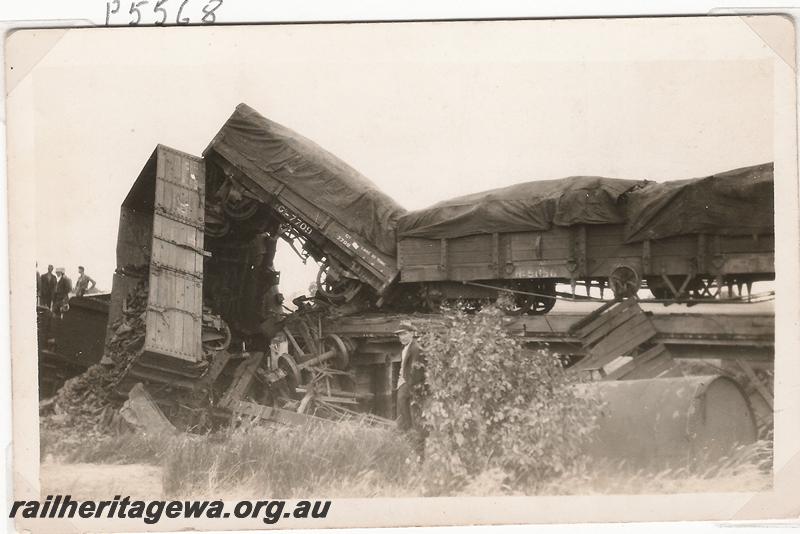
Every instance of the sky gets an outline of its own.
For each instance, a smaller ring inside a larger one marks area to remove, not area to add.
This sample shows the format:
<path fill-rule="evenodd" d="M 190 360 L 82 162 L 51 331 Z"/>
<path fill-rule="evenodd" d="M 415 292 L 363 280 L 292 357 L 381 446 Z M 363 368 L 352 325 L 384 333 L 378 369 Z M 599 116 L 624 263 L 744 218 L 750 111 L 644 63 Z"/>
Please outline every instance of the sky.
<path fill-rule="evenodd" d="M 246 102 L 265 116 L 307 136 L 364 174 L 406 209 L 417 209 L 454 196 L 526 181 L 578 175 L 594 175 L 662 181 L 694 177 L 773 160 L 773 53 L 755 31 L 738 17 L 720 19 L 704 18 L 323 25 L 57 30 L 18 33 L 9 43 L 9 64 L 14 65 L 14 50 L 41 48 L 40 58 L 9 81 L 12 94 L 21 79 L 32 92 L 33 176 L 11 176 L 9 180 L 35 181 L 36 259 L 41 270 L 47 263 L 65 267 L 74 280 L 79 263 L 107 291 L 112 287 L 119 206 L 148 158 L 159 142 L 199 156 L 239 102 Z M 286 296 L 307 289 L 317 266 L 302 266 L 285 246 L 275 258 Z"/>

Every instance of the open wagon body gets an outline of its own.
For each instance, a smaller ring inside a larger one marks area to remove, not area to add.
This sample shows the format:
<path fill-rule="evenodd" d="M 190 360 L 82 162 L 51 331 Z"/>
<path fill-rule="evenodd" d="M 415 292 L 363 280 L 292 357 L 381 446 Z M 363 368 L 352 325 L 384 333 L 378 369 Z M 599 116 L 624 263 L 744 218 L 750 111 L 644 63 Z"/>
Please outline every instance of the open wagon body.
<path fill-rule="evenodd" d="M 447 239 L 403 238 L 398 244 L 402 282 L 519 280 L 544 279 L 566 283 L 593 280 L 606 280 L 622 267 L 632 270 L 651 283 L 661 280 L 664 274 L 673 283 L 686 277 L 717 278 L 755 281 L 774 278 L 774 235 L 730 236 L 703 234 L 680 236 L 629 244 L 622 243 L 624 225 L 582 225 L 568 228 L 554 228 L 550 231 L 501 233 Z"/>
<path fill-rule="evenodd" d="M 489 286 L 545 295 L 555 293 L 555 283 L 572 284 L 573 293 L 577 284 L 611 289 L 617 297 L 633 296 L 645 282 L 658 299 L 717 296 L 721 288 L 748 286 L 753 282 L 774 279 L 773 177 L 771 164 L 745 168 L 706 178 L 661 184 L 651 182 L 584 177 L 530 183 L 444 202 L 400 218 L 398 261 L 402 284 L 422 284 L 429 293 L 444 298 L 471 298 L 487 292 Z M 553 299 L 528 302 L 535 312 L 548 311 Z"/>

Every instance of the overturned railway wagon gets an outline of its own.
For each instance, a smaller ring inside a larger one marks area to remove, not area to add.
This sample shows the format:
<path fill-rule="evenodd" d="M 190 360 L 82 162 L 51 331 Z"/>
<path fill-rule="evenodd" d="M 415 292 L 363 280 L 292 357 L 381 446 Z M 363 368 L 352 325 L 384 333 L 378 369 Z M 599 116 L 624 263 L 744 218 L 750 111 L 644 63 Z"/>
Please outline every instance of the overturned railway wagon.
<path fill-rule="evenodd" d="M 208 192 L 205 203 L 208 214 L 207 231 L 212 238 L 224 239 L 241 233 L 243 225 L 254 224 L 272 235 L 278 235 L 297 246 L 304 258 L 311 258 L 320 263 L 319 290 L 328 297 L 350 301 L 362 287 L 380 299 L 397 277 L 395 226 L 405 210 L 384 194 L 368 179 L 322 148 L 292 131 L 263 117 L 245 104 L 240 104 L 204 152 L 208 174 Z"/>
<path fill-rule="evenodd" d="M 450 201 L 409 214 L 363 176 L 310 141 L 269 120 L 242 103 L 223 126 L 200 158 L 159 145 L 143 168 L 121 208 L 116 267 L 106 335 L 107 353 L 135 328 L 143 329 L 136 354 L 123 354 L 126 371 L 117 389 L 123 395 L 141 381 L 169 415 L 183 406 L 225 417 L 233 412 L 291 424 L 310 412 L 343 418 L 370 412 L 375 422 L 385 424 L 393 415 L 400 347 L 391 333 L 401 318 L 427 322 L 425 315 L 445 298 L 485 299 L 506 290 L 516 294 L 519 314 L 506 325 L 532 343 L 555 343 L 577 368 L 606 379 L 646 378 L 669 374 L 686 346 L 731 347 L 738 361 L 771 365 L 772 327 L 757 318 L 728 336 L 709 329 L 681 341 L 664 335 L 675 323 L 641 309 L 635 299 L 608 302 L 586 317 L 573 317 L 558 330 L 536 323 L 536 314 L 549 311 L 556 297 L 555 283 L 608 287 L 620 298 L 634 295 L 644 283 L 663 300 L 719 296 L 719 288 L 773 278 L 772 166 L 765 165 L 671 185 L 587 177 L 533 183 Z M 295 300 L 297 310 L 287 314 L 279 289 L 280 274 L 273 262 L 278 239 L 286 240 L 302 258 L 320 263 L 317 294 Z M 751 218 L 732 225 L 729 213 L 747 201 Z M 683 225 L 669 225 L 678 217 Z"/>

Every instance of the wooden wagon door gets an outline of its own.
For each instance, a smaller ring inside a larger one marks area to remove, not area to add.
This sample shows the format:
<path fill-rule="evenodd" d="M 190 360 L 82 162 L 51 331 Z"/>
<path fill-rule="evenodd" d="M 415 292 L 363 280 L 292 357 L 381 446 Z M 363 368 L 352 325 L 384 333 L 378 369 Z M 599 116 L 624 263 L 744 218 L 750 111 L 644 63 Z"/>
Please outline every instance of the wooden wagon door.
<path fill-rule="evenodd" d="M 144 351 L 195 362 L 202 360 L 202 298 L 204 219 L 204 192 L 205 172 L 201 159 L 160 145 L 157 149 L 157 158 L 148 308 L 146 314 L 147 335 Z"/>

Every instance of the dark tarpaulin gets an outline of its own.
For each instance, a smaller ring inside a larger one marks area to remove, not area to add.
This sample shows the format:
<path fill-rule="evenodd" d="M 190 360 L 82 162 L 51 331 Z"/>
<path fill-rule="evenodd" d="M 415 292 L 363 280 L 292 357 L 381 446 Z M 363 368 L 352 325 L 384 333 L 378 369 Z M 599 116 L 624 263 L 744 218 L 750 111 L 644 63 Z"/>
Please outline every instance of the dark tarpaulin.
<path fill-rule="evenodd" d="M 500 232 L 543 231 L 550 229 L 552 225 L 565 226 L 580 224 L 619 224 L 624 222 L 624 215 L 617 201 L 623 193 L 635 186 L 645 184 L 641 181 L 595 177 L 578 176 L 554 180 L 534 181 L 465 196 L 438 203 L 431 207 L 407 213 L 400 220 L 397 231 L 401 237 L 420 237 L 436 239 Z"/>
<path fill-rule="evenodd" d="M 313 142 L 285 127 L 267 119 L 245 104 L 240 104 L 205 151 L 213 150 L 238 167 L 255 182 L 262 183 L 266 176 L 273 178 L 324 211 L 350 231 L 361 236 L 382 252 L 393 257 L 397 255 L 395 230 L 398 218 L 406 211 L 361 174 Z"/>
<path fill-rule="evenodd" d="M 768 163 L 734 170 L 702 178 L 672 182 L 658 183 L 651 182 L 624 195 L 626 222 L 625 237 L 626 243 L 679 235 L 705 233 L 724 235 L 774 234 L 773 163 Z"/>

